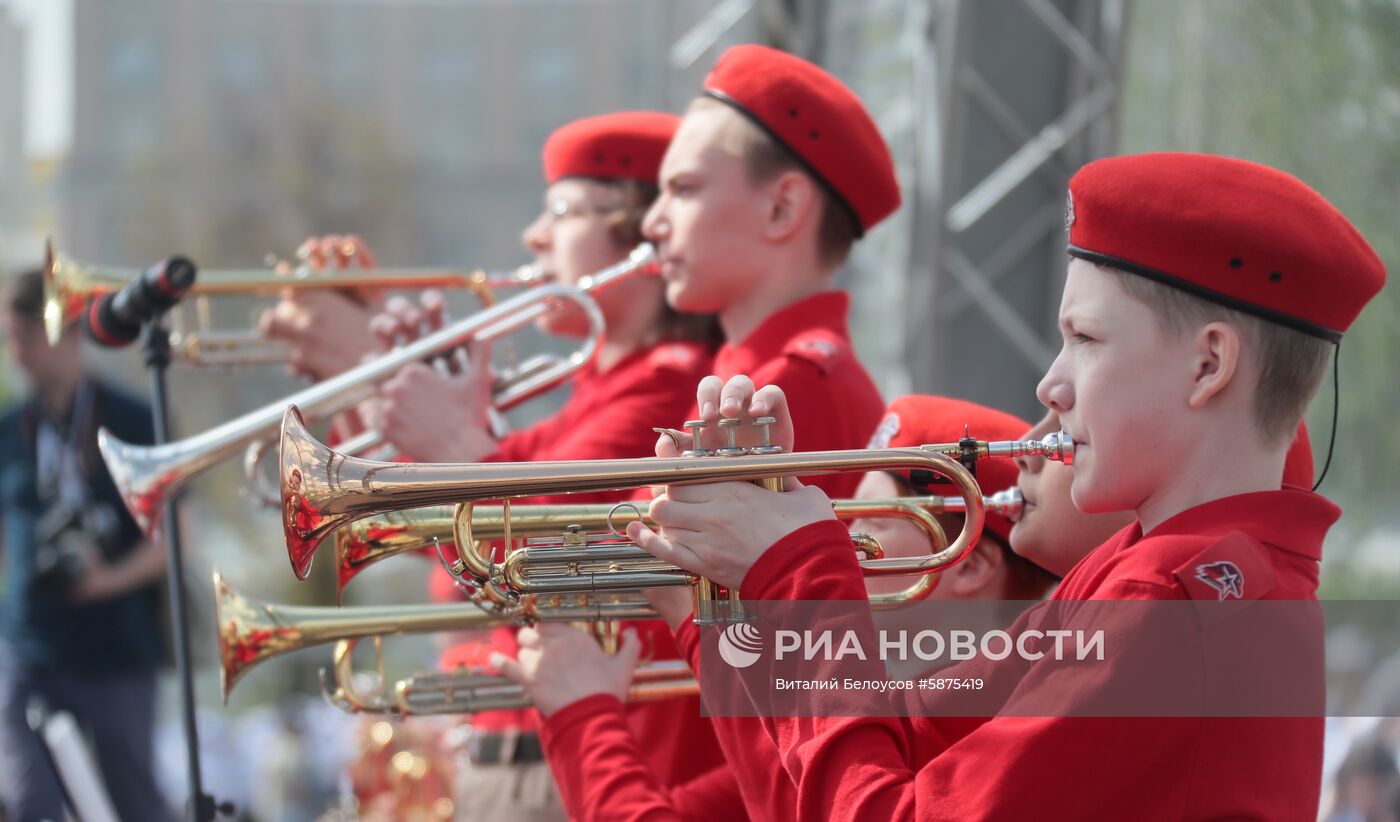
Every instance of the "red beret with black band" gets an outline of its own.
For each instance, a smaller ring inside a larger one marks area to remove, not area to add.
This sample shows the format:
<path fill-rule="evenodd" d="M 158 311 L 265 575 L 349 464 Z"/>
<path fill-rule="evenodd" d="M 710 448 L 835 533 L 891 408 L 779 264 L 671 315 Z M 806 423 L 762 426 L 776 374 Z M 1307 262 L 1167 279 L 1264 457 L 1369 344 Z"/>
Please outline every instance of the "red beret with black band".
<path fill-rule="evenodd" d="M 807 170 L 847 212 L 859 237 L 898 209 L 902 198 L 888 146 L 868 111 L 854 93 L 834 76 L 812 63 L 782 51 L 758 45 L 741 45 L 725 50 L 703 84 L 704 94 L 731 106 L 792 153 Z"/>
<path fill-rule="evenodd" d="M 619 112 L 576 120 L 554 131 L 546 141 L 542 154 L 545 182 L 552 184 L 565 177 L 584 177 L 613 180 L 628 179 L 651 183 L 657 183 L 661 160 L 679 125 L 680 118 L 673 114 L 658 112 Z"/>
<path fill-rule="evenodd" d="M 893 401 L 869 443 L 868 448 L 901 448 L 943 443 L 956 442 L 966 435 L 982 440 L 1018 440 L 1033 426 L 1016 416 L 968 401 L 932 395 L 907 395 Z M 989 459 L 978 462 L 976 477 L 985 496 L 1013 487 L 1018 479 L 1019 469 L 1012 459 Z M 1012 522 L 988 510 L 985 527 L 1004 541 L 1008 541 Z M 890 471 L 906 484 L 910 482 L 909 471 Z"/>
<path fill-rule="evenodd" d="M 1357 229 L 1321 195 L 1289 174 L 1256 163 L 1218 156 L 1184 153 L 1152 153 L 1103 159 L 1087 164 L 1070 180 L 1066 214 L 1070 255 L 1146 277 L 1206 299 L 1330 341 L 1338 342 L 1365 304 L 1383 287 L 1386 277 L 1384 265 Z"/>

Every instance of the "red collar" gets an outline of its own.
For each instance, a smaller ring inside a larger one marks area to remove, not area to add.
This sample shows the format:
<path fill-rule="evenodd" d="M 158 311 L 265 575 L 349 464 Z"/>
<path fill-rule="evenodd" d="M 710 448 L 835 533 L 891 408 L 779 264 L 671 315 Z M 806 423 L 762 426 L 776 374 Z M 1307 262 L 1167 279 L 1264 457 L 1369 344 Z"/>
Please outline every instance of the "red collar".
<path fill-rule="evenodd" d="M 804 332 L 820 329 L 827 330 L 839 335 L 842 339 L 849 340 L 847 321 L 849 298 L 845 291 L 828 291 L 818 293 L 793 303 L 772 314 L 739 344 L 725 343 L 715 357 L 715 372 L 724 378 L 751 372 L 758 365 L 778 358 L 793 338 Z"/>
<path fill-rule="evenodd" d="M 1340 508 L 1322 496 L 1301 489 L 1285 488 L 1280 490 L 1248 493 L 1219 499 L 1193 507 L 1166 520 L 1151 531 L 1145 538 L 1180 535 L 1221 536 L 1234 531 L 1241 531 L 1268 545 L 1320 561 L 1323 538 L 1342 513 Z M 1124 547 L 1129 547 L 1145 537 L 1141 534 L 1141 524 L 1136 522 L 1128 527 Z"/>

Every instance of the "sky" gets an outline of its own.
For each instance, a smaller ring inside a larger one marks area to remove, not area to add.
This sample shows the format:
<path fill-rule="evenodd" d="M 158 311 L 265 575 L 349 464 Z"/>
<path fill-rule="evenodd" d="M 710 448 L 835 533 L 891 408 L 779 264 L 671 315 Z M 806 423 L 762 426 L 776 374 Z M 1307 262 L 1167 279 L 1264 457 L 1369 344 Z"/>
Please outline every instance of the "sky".
<path fill-rule="evenodd" d="M 0 0 L 0 9 L 8 10 L 12 18 L 26 31 L 25 86 L 26 104 L 25 141 L 26 153 L 33 158 L 53 157 L 67 151 L 72 135 L 73 81 L 73 0 Z"/>

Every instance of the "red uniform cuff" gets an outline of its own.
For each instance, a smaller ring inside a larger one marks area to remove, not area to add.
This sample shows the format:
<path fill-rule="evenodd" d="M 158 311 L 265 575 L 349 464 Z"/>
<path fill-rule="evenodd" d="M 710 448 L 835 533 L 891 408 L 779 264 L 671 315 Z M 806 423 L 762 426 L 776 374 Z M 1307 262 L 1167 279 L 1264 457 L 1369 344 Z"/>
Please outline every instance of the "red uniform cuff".
<path fill-rule="evenodd" d="M 858 599 L 865 597 L 863 582 L 846 527 L 837 520 L 824 520 L 803 526 L 791 532 L 770 546 L 750 569 L 741 584 L 740 595 L 743 600 Z"/>
<path fill-rule="evenodd" d="M 687 618 L 681 624 L 674 633 L 674 641 L 681 658 L 685 660 L 693 672 L 699 672 L 700 651 L 699 646 L 699 632 L 693 619 Z"/>
<path fill-rule="evenodd" d="M 541 741 L 547 750 L 551 741 L 572 730 L 575 726 L 608 713 L 614 713 L 625 723 L 624 704 L 612 694 L 594 694 L 569 704 L 545 718 L 541 730 Z"/>

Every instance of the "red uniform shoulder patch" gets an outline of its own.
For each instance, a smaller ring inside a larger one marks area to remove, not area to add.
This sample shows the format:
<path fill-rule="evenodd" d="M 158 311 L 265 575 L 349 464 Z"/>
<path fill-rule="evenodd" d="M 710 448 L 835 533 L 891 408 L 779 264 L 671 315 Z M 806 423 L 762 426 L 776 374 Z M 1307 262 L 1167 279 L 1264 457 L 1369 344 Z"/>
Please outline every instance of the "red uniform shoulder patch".
<path fill-rule="evenodd" d="M 1275 587 L 1275 575 L 1265 547 L 1255 539 L 1241 532 L 1233 532 L 1212 543 L 1194 557 L 1175 569 L 1173 573 L 1192 600 L 1204 602 L 1250 601 L 1262 599 Z M 1208 621 L 1216 621 L 1225 613 L 1214 608 L 1210 613 L 1217 616 Z"/>
<path fill-rule="evenodd" d="M 824 329 L 815 329 L 795 336 L 783 349 L 783 353 L 812 363 L 824 374 L 830 373 L 844 360 L 850 357 L 850 347 L 849 342 L 834 332 Z"/>

